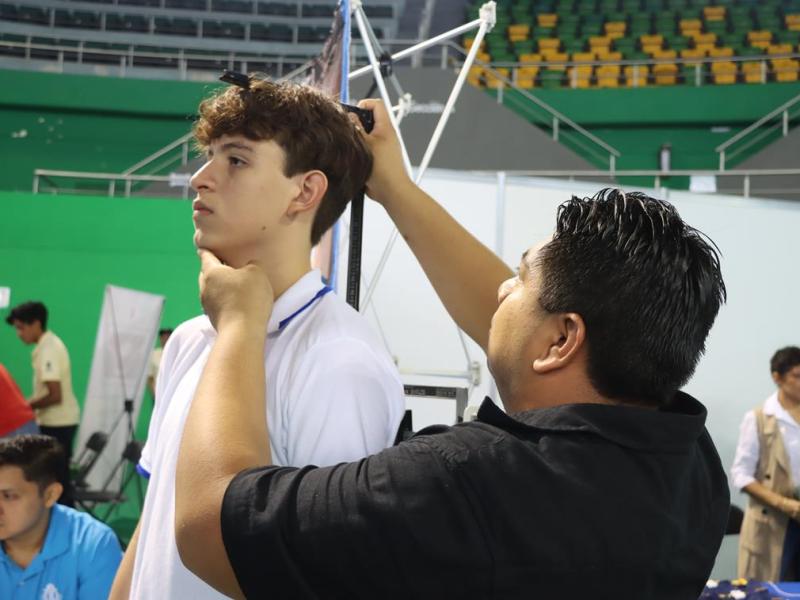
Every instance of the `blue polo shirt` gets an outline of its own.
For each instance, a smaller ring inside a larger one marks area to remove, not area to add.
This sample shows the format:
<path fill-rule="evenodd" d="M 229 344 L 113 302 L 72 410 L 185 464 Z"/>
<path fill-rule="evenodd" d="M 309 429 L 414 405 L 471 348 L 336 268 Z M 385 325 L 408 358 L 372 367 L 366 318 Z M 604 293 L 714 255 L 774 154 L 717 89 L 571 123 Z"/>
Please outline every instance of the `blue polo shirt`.
<path fill-rule="evenodd" d="M 115 533 L 106 525 L 96 520 L 89 515 L 61 505 L 55 505 L 51 510 L 50 523 L 42 549 L 26 569 L 22 569 L 7 556 L 4 548 L 0 544 L 0 599 L 5 600 L 98 600 L 107 598 L 122 555 L 121 549 Z"/>

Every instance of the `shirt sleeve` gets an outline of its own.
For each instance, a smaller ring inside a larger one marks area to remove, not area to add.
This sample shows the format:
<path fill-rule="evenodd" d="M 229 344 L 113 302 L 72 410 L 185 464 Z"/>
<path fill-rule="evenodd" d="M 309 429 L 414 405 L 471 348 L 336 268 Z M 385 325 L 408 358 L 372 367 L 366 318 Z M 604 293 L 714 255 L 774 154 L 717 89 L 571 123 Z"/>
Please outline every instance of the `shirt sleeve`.
<path fill-rule="evenodd" d="M 288 465 L 299 466 L 310 465 L 325 466 L 357 460 L 380 451 L 392 444 L 402 416 L 404 404 L 402 385 L 394 372 L 390 371 L 386 362 L 376 357 L 369 346 L 360 340 L 342 339 L 316 346 L 306 353 L 301 364 L 287 390 L 282 391 L 288 402 L 285 438 Z"/>
<path fill-rule="evenodd" d="M 83 568 L 79 578 L 78 595 L 76 600 L 95 600 L 108 597 L 115 576 L 122 558 L 122 551 L 116 536 L 110 529 L 104 528 L 103 534 L 98 539 L 92 550 L 92 555 L 82 562 Z"/>
<path fill-rule="evenodd" d="M 476 521 L 474 508 L 458 479 L 452 475 L 443 454 L 434 450 L 424 436 L 357 462 L 322 468 L 262 467 L 241 472 L 230 484 L 223 500 L 221 523 L 225 548 L 238 581 L 246 597 L 309 598 L 491 597 L 489 545 Z M 471 592 L 458 593 L 462 586 Z"/>
<path fill-rule="evenodd" d="M 62 370 L 61 357 L 56 348 L 51 345 L 43 344 L 38 353 L 37 359 L 35 367 L 39 374 L 39 379 L 43 382 L 60 382 Z"/>
<path fill-rule="evenodd" d="M 176 334 L 170 337 L 162 352 L 159 375 L 156 379 L 155 396 L 156 400 L 155 407 L 150 420 L 147 437 L 136 470 L 145 477 L 149 478 L 152 471 L 152 458 L 157 451 L 158 433 L 168 402 L 165 392 L 172 377 L 173 369 L 180 345 L 180 332 L 176 332 Z"/>
<path fill-rule="evenodd" d="M 733 464 L 731 468 L 732 485 L 739 490 L 756 481 L 755 475 L 760 453 L 760 448 L 754 411 L 749 411 L 744 417 L 740 426 L 740 432 Z"/>

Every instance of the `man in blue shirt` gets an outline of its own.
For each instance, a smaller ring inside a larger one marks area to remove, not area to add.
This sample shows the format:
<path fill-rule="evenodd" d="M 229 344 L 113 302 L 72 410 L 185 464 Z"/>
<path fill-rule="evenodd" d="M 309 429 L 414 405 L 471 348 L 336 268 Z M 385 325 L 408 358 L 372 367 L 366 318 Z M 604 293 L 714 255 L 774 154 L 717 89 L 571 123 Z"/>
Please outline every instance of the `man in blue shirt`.
<path fill-rule="evenodd" d="M 118 540 L 112 530 L 87 514 L 56 504 L 63 490 L 58 478 L 61 463 L 64 459 L 61 447 L 54 438 L 40 435 L 25 435 L 0 441 L 0 588 L 0 597 L 4 600 L 99 600 L 107 597 L 122 555 Z"/>

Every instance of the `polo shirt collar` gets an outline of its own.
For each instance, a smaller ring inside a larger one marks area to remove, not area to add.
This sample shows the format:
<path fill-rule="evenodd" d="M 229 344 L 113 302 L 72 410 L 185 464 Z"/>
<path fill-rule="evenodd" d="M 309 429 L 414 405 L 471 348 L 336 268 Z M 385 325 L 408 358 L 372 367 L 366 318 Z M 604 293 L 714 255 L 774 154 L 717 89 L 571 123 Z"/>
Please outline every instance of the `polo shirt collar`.
<path fill-rule="evenodd" d="M 26 576 L 33 574 L 41 570 L 45 562 L 68 551 L 70 544 L 69 535 L 70 537 L 69 524 L 65 510 L 61 505 L 55 505 L 51 510 L 48 530 L 42 548 L 30 564 L 25 570 Z M 0 546 L 0 550 L 3 560 L 13 563 L 6 553 L 4 548 Z"/>
<path fill-rule="evenodd" d="M 765 401 L 763 410 L 764 414 L 776 417 L 780 421 L 795 428 L 800 427 L 796 421 L 780 403 L 778 399 L 778 392 L 776 391 Z"/>
<path fill-rule="evenodd" d="M 478 412 L 478 420 L 512 431 L 536 435 L 546 432 L 579 432 L 597 435 L 621 446 L 639 450 L 682 452 L 695 443 L 704 432 L 707 412 L 702 404 L 687 394 L 679 391 L 669 408 L 651 409 L 630 406 L 587 403 L 581 404 L 569 404 L 526 411 L 512 415 L 506 414 L 487 397 Z"/>
<path fill-rule="evenodd" d="M 279 331 L 280 323 L 294 314 L 308 303 L 323 287 L 321 271 L 314 269 L 303 276 L 275 300 L 268 325 L 268 334 L 274 334 Z"/>

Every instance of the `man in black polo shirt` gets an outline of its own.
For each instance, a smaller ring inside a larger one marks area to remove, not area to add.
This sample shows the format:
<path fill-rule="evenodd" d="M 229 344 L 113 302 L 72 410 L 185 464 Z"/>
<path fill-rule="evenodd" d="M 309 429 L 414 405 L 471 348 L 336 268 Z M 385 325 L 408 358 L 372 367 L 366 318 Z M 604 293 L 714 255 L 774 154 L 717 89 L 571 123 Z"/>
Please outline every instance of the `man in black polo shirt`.
<path fill-rule="evenodd" d="M 645 196 L 607 189 L 591 199 L 574 198 L 561 206 L 553 239 L 524 253 L 515 275 L 404 175 L 396 138 L 380 105 L 367 103 L 375 111 L 376 127 L 367 138 L 376 157 L 369 194 L 384 205 L 416 255 L 453 318 L 485 349 L 506 413 L 486 399 L 475 422 L 428 433 L 355 463 L 325 468 L 284 468 L 271 466 L 263 403 L 264 383 L 262 354 L 273 297 L 269 282 L 257 263 L 233 270 L 202 250 L 201 298 L 218 334 L 187 419 L 176 472 L 176 539 L 185 566 L 223 593 L 246 598 L 588 598 L 694 600 L 702 592 L 724 532 L 730 502 L 726 477 L 705 426 L 706 408 L 679 389 L 693 373 L 725 293 L 717 253 L 701 234 L 684 223 L 672 206 Z"/>

